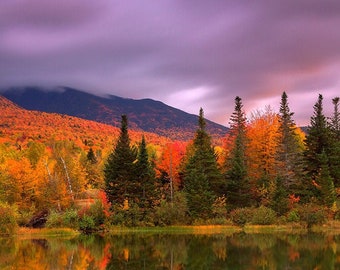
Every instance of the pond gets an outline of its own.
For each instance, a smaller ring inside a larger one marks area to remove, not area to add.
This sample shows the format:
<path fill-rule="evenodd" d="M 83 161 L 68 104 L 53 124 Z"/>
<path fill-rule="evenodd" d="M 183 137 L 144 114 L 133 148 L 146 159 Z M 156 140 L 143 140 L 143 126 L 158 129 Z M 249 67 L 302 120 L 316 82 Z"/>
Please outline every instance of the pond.
<path fill-rule="evenodd" d="M 231 269 L 235 270 L 240 269 L 340 269 L 340 237 L 336 235 L 326 235 L 313 233 L 297 234 L 247 234 L 242 232 L 229 235 L 221 234 L 212 235 L 176 234 L 156 234 L 128 233 L 106 237 L 95 235 L 86 236 L 82 235 L 75 238 L 67 239 L 50 238 L 46 239 L 26 239 L 4 238 L 0 239 L 0 269 L 119 269 L 157 269 L 161 270 L 170 269 L 184 270 L 191 269 Z"/>

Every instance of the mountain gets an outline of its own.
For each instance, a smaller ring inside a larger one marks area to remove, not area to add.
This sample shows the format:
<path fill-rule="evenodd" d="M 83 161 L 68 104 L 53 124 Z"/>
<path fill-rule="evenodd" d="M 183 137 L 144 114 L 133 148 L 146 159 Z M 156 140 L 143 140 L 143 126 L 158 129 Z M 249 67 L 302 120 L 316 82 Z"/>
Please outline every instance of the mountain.
<path fill-rule="evenodd" d="M 27 110 L 22 108 L 11 101 L 0 95 L 0 143 L 6 142 L 20 146 L 28 143 L 32 140 L 39 141 L 44 143 L 57 140 L 64 141 L 68 140 L 72 141 L 79 147 L 89 146 L 93 146 L 98 149 L 112 148 L 111 143 L 115 141 L 119 135 L 120 129 L 109 125 L 70 116 L 53 113 L 49 113 Z M 156 145 L 164 145 L 170 140 L 153 133 L 143 132 L 148 143 L 152 143 Z M 130 130 L 129 134 L 133 143 L 138 143 L 142 137 L 142 132 L 138 131 Z"/>
<path fill-rule="evenodd" d="M 198 117 L 167 105 L 159 101 L 148 99 L 134 100 L 111 95 L 104 97 L 94 95 L 75 89 L 67 87 L 60 87 L 50 90 L 34 87 L 25 87 L 21 88 L 11 88 L 2 91 L 2 95 L 25 109 L 53 113 L 64 114 L 94 121 L 119 127 L 122 113 L 128 115 L 129 125 L 131 129 L 155 133 L 159 135 L 168 137 L 177 140 L 187 140 L 193 138 L 195 130 L 197 129 Z M 227 128 L 211 121 L 207 120 L 207 129 L 211 136 L 216 139 L 224 136 L 228 130 Z"/>

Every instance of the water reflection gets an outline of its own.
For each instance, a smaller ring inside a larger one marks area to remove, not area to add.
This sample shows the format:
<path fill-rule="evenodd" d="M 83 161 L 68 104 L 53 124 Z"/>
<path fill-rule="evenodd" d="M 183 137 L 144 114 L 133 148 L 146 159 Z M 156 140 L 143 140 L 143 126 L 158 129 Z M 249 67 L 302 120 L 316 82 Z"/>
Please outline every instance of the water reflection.
<path fill-rule="evenodd" d="M 281 269 L 340 269 L 340 252 L 338 247 L 340 242 L 339 236 L 316 234 L 252 234 L 239 233 L 231 235 L 203 235 L 171 234 L 130 234 L 116 235 L 104 238 L 99 236 L 82 236 L 71 239 L 31 239 L 27 240 L 11 239 L 0 239 L 0 269 L 139 269 L 174 269 L 178 270 L 185 269 Z"/>

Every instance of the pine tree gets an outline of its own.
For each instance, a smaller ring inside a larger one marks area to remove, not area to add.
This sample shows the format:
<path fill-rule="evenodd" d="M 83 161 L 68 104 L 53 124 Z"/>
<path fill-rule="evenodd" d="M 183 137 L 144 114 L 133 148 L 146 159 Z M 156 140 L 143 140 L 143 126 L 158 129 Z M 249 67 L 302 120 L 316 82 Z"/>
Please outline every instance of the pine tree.
<path fill-rule="evenodd" d="M 320 161 L 320 169 L 318 174 L 316 177 L 316 181 L 319 186 L 320 186 L 321 196 L 321 200 L 323 204 L 329 207 L 332 207 L 335 201 L 335 193 L 334 184 L 331 176 L 330 175 L 327 156 L 324 150 L 320 155 L 319 159 Z"/>
<path fill-rule="evenodd" d="M 329 129 L 327 123 L 326 118 L 323 113 L 323 98 L 320 93 L 318 99 L 314 106 L 314 113 L 311 119 L 311 123 L 308 129 L 306 138 L 305 142 L 306 148 L 304 152 L 304 158 L 307 181 L 306 189 L 309 189 L 310 185 L 308 185 L 314 181 L 316 182 L 316 177 L 320 170 L 322 161 L 320 159 L 322 153 L 324 152 L 328 160 L 328 152 L 330 148 L 330 136 Z M 317 193 L 314 192 L 314 195 L 317 195 Z"/>
<path fill-rule="evenodd" d="M 95 164 L 97 163 L 97 159 L 92 148 L 90 148 L 87 154 L 87 159 L 91 164 Z"/>
<path fill-rule="evenodd" d="M 232 140 L 232 145 L 231 149 L 230 154 L 227 158 L 226 163 L 226 194 L 227 200 L 231 207 L 231 208 L 238 207 L 243 207 L 251 205 L 251 197 L 250 186 L 247 173 L 246 158 L 245 151 L 247 142 L 246 133 L 246 118 L 245 114 L 243 110 L 243 106 L 241 98 L 237 96 L 235 99 L 235 108 L 230 120 L 230 133 Z"/>
<path fill-rule="evenodd" d="M 222 178 L 219 170 L 218 169 L 215 152 L 211 144 L 211 140 L 205 129 L 206 125 L 203 114 L 203 110 L 201 107 L 199 115 L 199 127 L 196 132 L 193 145 L 192 155 L 190 156 L 185 168 L 184 183 L 184 189 L 186 194 L 188 205 L 190 215 L 194 218 L 208 218 L 212 213 L 212 207 L 216 194 L 222 193 Z"/>
<path fill-rule="evenodd" d="M 145 138 L 143 134 L 139 149 L 136 166 L 136 172 L 138 176 L 139 184 L 139 195 L 140 199 L 139 204 L 141 208 L 147 209 L 151 209 L 156 202 L 157 198 L 157 190 L 155 176 L 155 172 L 153 167 L 149 160 L 148 152 L 147 151 Z"/>
<path fill-rule="evenodd" d="M 329 156 L 330 174 L 334 181 L 334 185 L 337 187 L 340 187 L 340 120 L 339 101 L 339 97 L 335 97 L 332 101 L 334 106 L 334 110 L 333 115 L 330 120 L 330 131 L 331 143 L 329 151 Z"/>
<path fill-rule="evenodd" d="M 278 145 L 278 156 L 279 166 L 278 171 L 282 178 L 283 176 L 283 186 L 290 192 L 295 193 L 299 188 L 300 184 L 300 180 L 302 176 L 302 156 L 303 150 L 298 136 L 296 132 L 297 128 L 292 117 L 294 113 L 290 111 L 287 94 L 283 92 L 281 99 L 279 119 L 280 124 L 278 132 L 280 133 Z"/>
<path fill-rule="evenodd" d="M 137 155 L 136 149 L 130 146 L 130 139 L 128 133 L 128 121 L 126 115 L 122 115 L 120 135 L 117 143 L 112 153 L 108 157 L 107 161 L 104 168 L 105 192 L 106 192 L 111 203 L 118 203 L 122 204 L 126 199 L 130 202 L 131 201 L 136 201 L 135 193 L 137 195 L 138 186 L 137 188 L 138 183 L 135 174 L 135 162 Z"/>

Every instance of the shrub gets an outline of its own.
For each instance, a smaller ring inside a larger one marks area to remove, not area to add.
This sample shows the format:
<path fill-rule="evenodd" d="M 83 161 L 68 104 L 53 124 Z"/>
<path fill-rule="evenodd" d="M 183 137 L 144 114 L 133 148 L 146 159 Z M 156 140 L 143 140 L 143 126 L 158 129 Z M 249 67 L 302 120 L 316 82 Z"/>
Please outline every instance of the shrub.
<path fill-rule="evenodd" d="M 287 217 L 287 221 L 290 222 L 298 222 L 300 221 L 300 217 L 298 211 L 296 210 L 290 210 L 292 211 L 288 212 Z"/>
<path fill-rule="evenodd" d="M 260 206 L 259 208 L 254 209 L 252 217 L 252 223 L 258 225 L 269 225 L 274 223 L 277 217 L 275 211 L 270 208 L 264 206 Z"/>
<path fill-rule="evenodd" d="M 51 228 L 69 228 L 78 229 L 79 221 L 78 212 L 74 209 L 68 209 L 64 212 L 51 211 L 47 219 L 46 226 L 46 227 Z"/>
<path fill-rule="evenodd" d="M 188 220 L 187 215 L 187 210 L 188 210 L 185 196 L 182 192 L 179 192 L 175 193 L 174 199 L 172 203 L 164 200 L 162 200 L 159 206 L 155 208 L 155 216 L 154 218 L 156 225 L 162 226 L 167 225 L 185 224 Z"/>
<path fill-rule="evenodd" d="M 18 215 L 17 222 L 19 226 L 26 226 L 30 221 L 36 212 L 36 209 L 34 205 L 33 205 L 28 209 L 24 209 L 19 211 Z"/>
<path fill-rule="evenodd" d="M 231 219 L 236 225 L 243 226 L 247 223 L 250 223 L 252 219 L 252 216 L 253 208 L 239 208 L 232 211 L 231 210 L 230 217 Z"/>
<path fill-rule="evenodd" d="M 79 229 L 84 232 L 91 232 L 96 230 L 96 225 L 93 217 L 86 215 L 85 215 L 80 219 L 79 224 Z"/>
<path fill-rule="evenodd" d="M 71 228 L 76 229 L 78 228 L 79 219 L 78 214 L 76 209 L 72 209 L 72 208 L 65 211 L 62 216 L 63 223 L 63 227 Z"/>
<path fill-rule="evenodd" d="M 17 221 L 17 209 L 13 206 L 8 205 L 10 204 L 0 202 L 0 234 L 10 235 L 16 232 L 17 226 L 18 228 Z"/>
<path fill-rule="evenodd" d="M 138 206 L 137 204 L 131 204 L 131 206 L 127 209 L 125 209 L 120 206 L 114 206 L 114 212 L 110 220 L 112 225 L 120 225 L 129 227 L 133 227 L 138 226 L 143 224 L 141 222 L 142 218 L 142 214 L 143 214 L 141 210 Z"/>
<path fill-rule="evenodd" d="M 315 204 L 304 204 L 306 205 L 301 205 L 298 210 L 298 213 L 300 217 L 300 220 L 306 223 L 307 224 L 307 228 L 311 228 L 314 225 L 318 224 L 322 224 L 326 221 L 327 217 L 327 214 L 325 210 L 319 206 Z"/>

